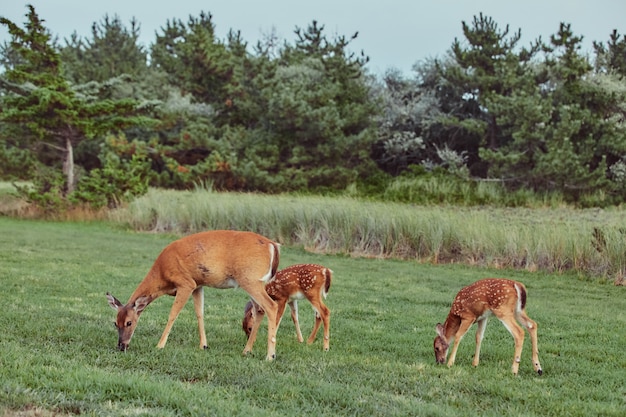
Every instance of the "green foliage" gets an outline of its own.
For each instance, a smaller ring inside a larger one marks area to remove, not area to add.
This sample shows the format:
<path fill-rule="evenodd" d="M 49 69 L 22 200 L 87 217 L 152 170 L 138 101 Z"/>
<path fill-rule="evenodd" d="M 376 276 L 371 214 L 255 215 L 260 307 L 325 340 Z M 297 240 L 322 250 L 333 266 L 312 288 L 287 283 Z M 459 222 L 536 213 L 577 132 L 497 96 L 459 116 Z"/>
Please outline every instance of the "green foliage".
<path fill-rule="evenodd" d="M 65 77 L 75 84 L 84 84 L 90 82 L 103 82 L 121 75 L 126 74 L 136 79 L 146 74 L 147 68 L 147 53 L 142 45 L 138 45 L 140 30 L 140 24 L 133 18 L 130 23 L 130 28 L 126 28 L 117 15 L 110 17 L 106 14 L 101 22 L 93 22 L 91 38 L 80 38 L 75 31 L 69 40 L 65 40 L 66 45 L 60 49 L 60 57 L 64 64 Z"/>
<path fill-rule="evenodd" d="M 135 197 L 145 194 L 148 190 L 148 180 L 150 173 L 150 165 L 146 153 L 133 153 L 128 160 L 120 158 L 109 146 L 105 146 L 102 154 L 102 168 L 93 169 L 79 180 L 76 191 L 71 194 L 70 199 L 77 202 L 86 203 L 95 208 L 107 207 L 112 208 L 118 207 L 121 203 L 130 201 Z M 109 139 L 108 144 L 113 141 Z"/>
<path fill-rule="evenodd" d="M 215 35 L 215 27 L 210 13 L 201 12 L 199 17 L 190 16 L 186 24 L 179 19 L 168 20 L 161 34 L 157 34 L 156 40 L 151 49 L 151 65 L 162 70 L 168 74 L 171 84 L 176 86 L 185 92 L 189 92 L 201 102 L 214 105 L 220 110 L 227 106 L 226 86 L 232 81 L 234 60 L 237 59 Z"/>
<path fill-rule="evenodd" d="M 275 152 L 271 172 L 284 178 L 289 189 L 306 189 L 310 190 L 341 189 L 356 181 L 361 174 L 374 173 L 375 169 L 369 156 L 369 150 L 374 137 L 370 120 L 375 110 L 369 99 L 362 68 L 366 61 L 364 57 L 355 57 L 345 51 L 350 41 L 342 37 L 328 39 L 320 26 L 314 21 L 305 31 L 297 29 L 298 39 L 293 47 L 288 45 L 281 51 L 281 60 L 271 79 L 262 92 L 267 104 L 267 110 L 261 119 L 261 126 L 271 127 L 270 131 L 262 136 L 267 139 L 267 149 Z"/>
<path fill-rule="evenodd" d="M 12 37 L 11 48 L 22 57 L 20 63 L 14 67 L 7 70 L 0 79 L 3 91 L 8 93 L 2 99 L 2 106 L 0 115 L 3 121 L 11 123 L 23 123 L 30 129 L 35 138 L 41 139 L 53 132 L 51 136 L 59 136 L 65 139 L 62 129 L 69 124 L 75 115 L 72 106 L 72 94 L 67 83 L 60 75 L 61 62 L 58 54 L 51 45 L 51 35 L 45 28 L 32 6 L 29 6 L 28 20 L 25 30 L 5 18 L 0 18 L 0 24 L 7 27 Z M 55 117 L 42 117 L 42 115 L 54 115 Z"/>
<path fill-rule="evenodd" d="M 29 6 L 28 20 L 24 29 L 5 18 L 0 19 L 0 23 L 7 26 L 12 37 L 11 46 L 23 59 L 18 65 L 7 70 L 0 79 L 0 85 L 6 93 L 2 97 L 0 119 L 9 124 L 26 126 L 31 134 L 21 139 L 24 147 L 34 144 L 57 152 L 56 162 L 48 165 L 55 168 L 61 166 L 65 181 L 61 186 L 55 185 L 52 192 L 64 197 L 73 192 L 76 184 L 76 171 L 73 153 L 74 147 L 83 141 L 115 130 L 119 130 L 140 124 L 148 124 L 150 120 L 140 115 L 139 103 L 131 99 L 117 100 L 103 97 L 107 92 L 107 87 L 78 91 L 72 89 L 68 81 L 64 78 L 59 54 L 52 45 L 50 35 L 43 25 L 32 6 Z M 43 194 L 50 192 L 46 187 L 37 191 Z M 44 184 L 49 179 L 43 178 Z"/>
<path fill-rule="evenodd" d="M 35 205 L 47 215 L 60 212 L 67 209 L 70 205 L 69 201 L 65 198 L 66 192 L 66 180 L 64 175 L 57 169 L 51 168 L 44 165 L 38 164 L 30 184 L 16 186 L 18 194 L 28 202 Z"/>
<path fill-rule="evenodd" d="M 609 39 L 606 45 L 604 43 L 595 41 L 593 43 L 596 54 L 596 60 L 595 65 L 597 73 L 609 72 L 614 73 L 622 77 L 626 77 L 626 35 L 619 36 L 621 35 L 614 29 L 611 33 Z"/>
<path fill-rule="evenodd" d="M 483 13 L 462 24 L 463 39 L 455 39 L 444 58 L 418 62 L 412 79 L 390 69 L 381 79 L 367 73 L 367 56 L 350 51 L 357 36 L 328 35 L 324 26 L 315 21 L 303 28 L 296 26 L 294 42 L 284 41 L 271 32 L 251 50 L 240 32 L 229 31 L 225 39 L 217 39 L 212 14 L 203 12 L 186 20 L 168 20 L 149 47 L 150 63 L 146 62 L 148 48 L 138 44 L 140 25 L 134 18 L 127 27 L 114 15 L 93 23 L 91 36 L 81 39 L 76 33 L 60 47 L 45 27 L 31 6 L 23 29 L 4 18 L 0 22 L 9 28 L 11 42 L 0 46 L 0 62 L 6 70 L 0 77 L 0 161 L 4 162 L 0 175 L 15 175 L 16 165 L 33 166 L 24 155 L 44 167 L 63 170 L 66 184 L 48 187 L 49 178 L 34 179 L 43 195 L 53 189 L 64 198 L 71 194 L 79 178 L 93 190 L 99 190 L 110 174 L 103 173 L 134 163 L 132 147 L 142 151 L 149 166 L 148 185 L 189 190 L 197 184 L 210 184 L 214 189 L 277 193 L 285 191 L 364 194 L 377 199 L 384 195 L 405 201 L 429 201 L 483 204 L 498 198 L 498 204 L 519 205 L 530 199 L 551 200 L 553 195 L 580 206 L 620 204 L 626 197 L 624 169 L 626 165 L 626 89 L 623 60 L 626 38 L 613 30 L 607 43 L 595 42 L 595 62 L 581 53 L 581 41 L 564 22 L 546 44 L 539 39 L 524 47 L 520 45 L 521 30 L 511 31 Z M 120 165 L 103 166 L 108 157 L 100 146 L 108 135 L 123 136 L 126 143 L 105 151 L 116 153 Z M 412 178 L 410 172 L 416 164 L 435 174 Z M 385 189 L 392 176 L 398 179 L 385 194 Z M 125 195 L 124 189 L 106 195 Z"/>
<path fill-rule="evenodd" d="M 29 179 L 33 174 L 36 163 L 35 159 L 30 151 L 14 146 L 10 146 L 6 141 L 0 141 L 0 178 L 7 179 Z"/>
<path fill-rule="evenodd" d="M 442 75 L 447 82 L 456 86 L 457 100 L 469 102 L 472 113 L 466 114 L 485 122 L 481 133 L 482 147 L 496 150 L 508 138 L 499 136 L 500 127 L 497 122 L 497 115 L 489 105 L 490 100 L 502 96 L 508 96 L 526 83 L 534 81 L 527 65 L 539 49 L 539 44 L 532 45 L 529 49 L 517 47 L 521 34 L 521 29 L 510 35 L 508 25 L 502 30 L 492 18 L 481 15 L 475 16 L 471 26 L 463 21 L 463 32 L 468 44 L 463 44 L 456 38 L 451 48 L 455 65 L 441 68 L 446 70 Z M 461 120 L 466 119 L 466 115 L 460 112 Z"/>
<path fill-rule="evenodd" d="M 548 61 L 548 73 L 552 84 L 558 86 L 551 95 L 553 106 L 547 137 L 548 152 L 537 161 L 541 169 L 563 189 L 575 198 L 583 191 L 591 191 L 599 189 L 610 190 L 608 166 L 621 159 L 626 151 L 626 139 L 623 122 L 617 122 L 615 116 L 622 113 L 622 108 L 626 95 L 620 94 L 605 88 L 590 76 L 591 66 L 585 57 L 579 54 L 581 38 L 573 36 L 569 25 L 561 25 L 559 33 L 551 38 Z"/>
<path fill-rule="evenodd" d="M 527 188 L 540 192 L 559 190 L 570 201 L 580 203 L 600 189 L 615 197 L 606 201 L 617 201 L 621 185 L 611 181 L 610 167 L 621 159 L 626 150 L 622 115 L 625 96 L 589 74 L 592 68 L 586 57 L 579 53 L 581 39 L 572 33 L 569 25 L 562 24 L 557 34 L 551 36 L 549 46 L 538 42 L 527 49 L 516 49 L 520 31 L 507 39 L 508 27 L 502 32 L 493 20 L 482 15 L 474 19 L 473 26 L 463 25 L 468 45 L 464 46 L 457 39 L 451 48 L 457 65 L 441 67 L 443 76 L 449 84 L 456 85 L 462 100 L 476 103 L 481 110 L 477 113 L 460 114 L 447 120 L 452 124 L 456 123 L 469 133 L 474 125 L 483 140 L 477 155 L 487 166 L 487 175 L 503 180 L 511 191 Z M 534 58 L 541 49 L 545 54 L 545 63 L 539 64 Z"/>

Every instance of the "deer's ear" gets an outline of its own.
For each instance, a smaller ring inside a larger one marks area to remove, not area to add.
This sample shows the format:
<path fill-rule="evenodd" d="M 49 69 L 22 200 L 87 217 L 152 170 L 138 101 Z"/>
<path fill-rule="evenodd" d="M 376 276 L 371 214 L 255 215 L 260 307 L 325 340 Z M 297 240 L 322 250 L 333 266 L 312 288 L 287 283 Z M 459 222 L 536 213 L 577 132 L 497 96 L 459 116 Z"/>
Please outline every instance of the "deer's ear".
<path fill-rule="evenodd" d="M 109 293 L 107 292 L 106 296 L 107 296 L 108 303 L 111 307 L 112 308 L 117 311 L 119 308 L 123 306 L 123 304 L 117 299 Z"/>
<path fill-rule="evenodd" d="M 435 328 L 436 331 L 438 336 L 443 337 L 444 337 L 444 328 L 442 324 L 438 322 Z"/>
<path fill-rule="evenodd" d="M 149 296 L 142 296 L 137 299 L 134 304 L 134 308 L 138 314 L 142 312 L 152 300 L 153 299 Z"/>

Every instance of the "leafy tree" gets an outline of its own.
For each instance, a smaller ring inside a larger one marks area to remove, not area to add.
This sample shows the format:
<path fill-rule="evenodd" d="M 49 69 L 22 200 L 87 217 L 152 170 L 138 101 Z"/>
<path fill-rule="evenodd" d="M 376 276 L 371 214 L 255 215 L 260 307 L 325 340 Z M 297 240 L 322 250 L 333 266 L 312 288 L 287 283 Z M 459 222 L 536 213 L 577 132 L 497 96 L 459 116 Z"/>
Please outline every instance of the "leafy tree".
<path fill-rule="evenodd" d="M 413 66 L 417 77 L 408 80 L 396 71 L 388 71 L 383 78 L 384 86 L 374 86 L 374 96 L 381 101 L 381 106 L 384 110 L 377 120 L 378 126 L 378 139 L 373 150 L 373 157 L 384 170 L 394 175 L 400 174 L 406 171 L 419 172 L 424 170 L 412 170 L 411 165 L 420 165 L 428 171 L 440 166 L 450 173 L 467 175 L 465 164 L 476 164 L 479 140 L 469 122 L 480 115 L 479 109 L 464 105 L 464 101 L 459 99 L 462 95 L 462 88 L 447 82 L 442 75 L 442 69 L 455 65 L 451 60 L 426 60 Z M 462 161 L 462 170 L 457 164 Z"/>
<path fill-rule="evenodd" d="M 105 87 L 95 89 L 94 94 L 87 94 L 75 91 L 63 76 L 62 67 L 59 54 L 52 45 L 50 35 L 37 15 L 33 6 L 29 5 L 28 19 L 23 29 L 6 18 L 0 18 L 0 24 L 7 26 L 11 37 L 11 48 L 20 55 L 21 61 L 13 68 L 7 70 L 0 79 L 0 86 L 3 92 L 0 110 L 0 119 L 4 122 L 12 125 L 25 127 L 25 136 L 18 139 L 36 152 L 41 162 L 49 164 L 55 169 L 62 165 L 63 180 L 50 184 L 47 177 L 41 178 L 43 189 L 38 191 L 59 191 L 63 196 L 73 192 L 76 184 L 74 160 L 74 149 L 77 144 L 101 134 L 141 123 L 145 123 L 149 120 L 138 115 L 137 102 L 133 100 L 120 100 L 102 99 L 98 96 Z M 59 190 L 49 190 L 50 186 Z"/>
<path fill-rule="evenodd" d="M 489 169 L 484 155 L 480 153 L 481 148 L 496 152 L 512 140 L 509 126 L 502 125 L 506 120 L 499 118 L 498 108 L 513 95 L 537 83 L 531 60 L 539 50 L 540 45 L 539 40 L 527 48 L 518 46 L 522 30 L 510 33 L 508 25 L 501 29 L 493 19 L 480 14 L 474 18 L 471 24 L 462 21 L 465 42 L 455 39 L 447 59 L 435 61 L 440 77 L 431 75 L 425 78 L 424 88 L 431 89 L 440 102 L 442 112 L 447 114 L 429 127 L 428 136 L 436 140 L 438 150 L 447 148 L 465 157 L 473 175 L 486 176 Z"/>
<path fill-rule="evenodd" d="M 433 96 L 421 90 L 417 81 L 405 79 L 398 70 L 389 70 L 383 77 L 381 82 L 372 81 L 371 85 L 373 100 L 379 101 L 382 110 L 376 119 L 377 125 L 378 137 L 373 146 L 372 155 L 378 166 L 387 172 L 396 175 L 407 169 L 409 165 L 422 163 L 426 159 L 424 151 L 426 147 L 422 134 L 423 129 L 427 119 L 434 113 L 439 112 L 439 104 Z"/>

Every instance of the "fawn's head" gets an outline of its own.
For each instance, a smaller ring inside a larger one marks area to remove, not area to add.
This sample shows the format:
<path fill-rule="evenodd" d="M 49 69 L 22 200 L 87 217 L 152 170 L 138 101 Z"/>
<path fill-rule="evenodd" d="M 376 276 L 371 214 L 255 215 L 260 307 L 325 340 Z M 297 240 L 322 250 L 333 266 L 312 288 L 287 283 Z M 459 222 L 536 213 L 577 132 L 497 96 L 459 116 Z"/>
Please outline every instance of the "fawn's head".
<path fill-rule="evenodd" d="M 245 307 L 244 313 L 244 317 L 242 322 L 242 326 L 243 330 L 245 333 L 247 338 L 249 339 L 252 330 L 253 322 L 253 315 L 252 311 L 253 307 L 253 303 L 250 301 L 248 301 Z"/>
<path fill-rule="evenodd" d="M 439 322 L 436 326 L 437 335 L 434 340 L 434 349 L 436 362 L 439 364 L 444 364 L 448 353 L 449 344 L 445 337 L 443 324 L 442 326 Z"/>

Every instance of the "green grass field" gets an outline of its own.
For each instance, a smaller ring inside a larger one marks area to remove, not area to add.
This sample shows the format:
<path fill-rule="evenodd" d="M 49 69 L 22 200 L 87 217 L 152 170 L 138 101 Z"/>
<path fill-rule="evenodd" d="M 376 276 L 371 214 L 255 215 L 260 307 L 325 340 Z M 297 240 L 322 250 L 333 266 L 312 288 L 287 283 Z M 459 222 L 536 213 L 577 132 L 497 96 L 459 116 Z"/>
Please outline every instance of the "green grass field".
<path fill-rule="evenodd" d="M 320 336 L 313 345 L 298 344 L 292 322 L 286 315 L 278 332 L 277 360 L 265 362 L 266 339 L 264 322 L 252 357 L 241 357 L 245 338 L 240 326 L 246 295 L 242 290 L 205 290 L 205 316 L 209 349 L 199 350 L 196 324 L 191 301 L 177 319 L 165 350 L 155 349 L 174 298 L 164 296 L 151 304 L 144 313 L 127 353 L 116 352 L 117 333 L 113 325 L 115 313 L 106 303 L 105 292 L 110 291 L 124 302 L 148 270 L 161 249 L 174 239 L 173 235 L 131 232 L 106 223 L 65 223 L 0 218 L 0 281 L 3 291 L 0 319 L 0 416 L 78 415 L 97 416 L 224 416 L 228 415 L 267 416 L 321 415 L 394 416 L 422 415 L 437 416 L 481 415 L 490 416 L 623 416 L 626 409 L 626 288 L 584 280 L 566 275 L 483 269 L 457 265 L 436 266 L 409 261 L 369 259 L 311 254 L 297 248 L 283 247 L 281 266 L 304 262 L 320 263 L 334 269 L 334 282 L 326 302 L 331 310 L 331 350 L 323 353 Z M 482 347 L 481 365 L 473 369 L 474 328 L 462 342 L 455 367 L 435 366 L 432 348 L 435 324 L 445 319 L 455 293 L 463 286 L 486 276 L 505 276 L 525 282 L 529 292 L 528 315 L 538 322 L 540 358 L 545 373 L 540 377 L 533 373 L 530 358 L 530 339 L 527 335 L 519 375 L 515 378 L 510 372 L 514 340 L 497 320 L 490 320 Z M 310 332 L 313 316 L 307 302 L 299 303 L 303 334 Z"/>

